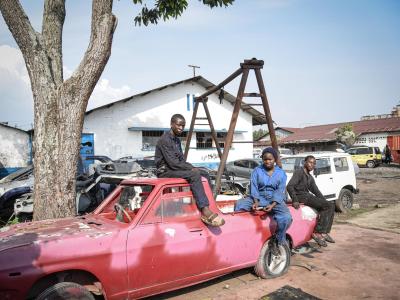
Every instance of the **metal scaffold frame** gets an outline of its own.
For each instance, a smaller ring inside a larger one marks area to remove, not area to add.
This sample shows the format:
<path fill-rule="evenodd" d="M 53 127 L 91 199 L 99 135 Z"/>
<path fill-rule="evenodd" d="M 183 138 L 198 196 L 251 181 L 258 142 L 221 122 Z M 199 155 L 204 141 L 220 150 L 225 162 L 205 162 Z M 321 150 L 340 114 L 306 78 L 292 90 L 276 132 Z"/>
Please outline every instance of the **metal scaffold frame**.
<path fill-rule="evenodd" d="M 261 104 L 247 104 L 251 106 L 263 106 L 267 124 L 271 140 L 272 147 L 278 151 L 278 146 L 270 110 L 264 84 L 260 70 L 263 69 L 264 61 L 253 58 L 254 59 L 246 60 L 240 64 L 240 68 L 219 84 L 201 95 L 194 98 L 195 104 L 188 134 L 187 134 L 185 151 L 184 156 L 187 159 L 194 127 L 196 125 L 209 125 L 210 127 L 212 138 L 215 144 L 220 160 L 215 185 L 215 192 L 218 194 L 221 188 L 221 180 L 232 143 L 234 143 L 233 138 L 235 128 L 242 103 L 243 97 L 257 97 L 261 98 Z M 207 104 L 208 96 L 211 94 L 216 92 L 240 75 L 242 75 L 228 131 L 226 137 L 223 151 L 222 151 L 217 139 L 217 135 L 215 130 Z M 254 70 L 259 89 L 259 93 L 245 93 L 245 89 L 249 73 L 250 70 Z M 200 103 L 202 103 L 206 114 L 206 118 L 198 118 L 197 114 Z M 195 124 L 196 120 L 207 120 L 209 124 Z M 278 163 L 280 166 L 280 162 L 278 158 Z"/>

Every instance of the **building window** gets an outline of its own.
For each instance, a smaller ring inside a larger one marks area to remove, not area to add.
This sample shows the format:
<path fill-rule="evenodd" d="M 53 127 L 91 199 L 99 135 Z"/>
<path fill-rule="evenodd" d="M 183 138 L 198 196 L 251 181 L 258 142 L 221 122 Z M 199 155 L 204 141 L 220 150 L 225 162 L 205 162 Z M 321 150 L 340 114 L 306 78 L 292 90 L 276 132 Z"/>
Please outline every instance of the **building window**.
<path fill-rule="evenodd" d="M 157 143 L 159 139 L 165 131 L 161 130 L 153 130 L 151 131 L 142 131 L 142 151 L 155 151 L 155 148 Z M 184 144 L 185 146 L 186 140 L 187 132 L 183 132 L 181 136 L 179 138 L 181 141 L 182 145 L 182 149 L 184 149 Z"/>
<path fill-rule="evenodd" d="M 196 135 L 196 148 L 199 149 L 212 148 L 212 140 L 211 133 L 201 132 L 197 132 Z"/>
<path fill-rule="evenodd" d="M 152 131 L 142 131 L 142 150 L 145 151 L 154 151 L 157 143 L 164 131 L 160 130 L 156 130 Z"/>
<path fill-rule="evenodd" d="M 220 147 L 223 148 L 225 147 L 225 141 L 227 134 L 228 133 L 223 133 L 219 132 L 218 134 L 217 132 L 217 139 Z"/>
<path fill-rule="evenodd" d="M 196 132 L 196 148 L 199 149 L 216 148 L 216 146 L 212 138 L 212 136 L 211 132 Z M 218 143 L 221 148 L 224 148 L 225 144 L 226 133 L 217 133 L 217 139 Z"/>

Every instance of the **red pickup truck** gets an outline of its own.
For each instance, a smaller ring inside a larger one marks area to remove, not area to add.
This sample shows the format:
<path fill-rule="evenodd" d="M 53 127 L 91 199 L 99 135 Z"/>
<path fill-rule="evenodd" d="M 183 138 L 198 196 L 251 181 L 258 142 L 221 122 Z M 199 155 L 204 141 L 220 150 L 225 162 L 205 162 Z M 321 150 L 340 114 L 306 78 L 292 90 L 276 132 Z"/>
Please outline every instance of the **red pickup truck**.
<path fill-rule="evenodd" d="M 202 222 L 188 183 L 182 179 L 137 178 L 123 181 L 92 214 L 77 217 L 20 224 L 0 228 L 0 299 L 72 299 L 94 299 L 92 295 L 101 295 L 106 299 L 134 299 L 160 293 L 205 281 L 239 269 L 254 266 L 257 274 L 264 278 L 280 276 L 287 271 L 290 263 L 290 248 L 282 248 L 280 256 L 273 256 L 269 250 L 269 240 L 277 225 L 271 216 L 261 211 L 232 213 L 234 201 L 215 201 L 207 181 L 203 178 L 203 184 L 210 201 L 210 208 L 222 214 L 227 224 L 219 228 L 209 227 Z M 309 241 L 316 223 L 315 214 L 307 206 L 295 211 L 290 207 L 294 222 L 286 234 L 292 248 Z"/>

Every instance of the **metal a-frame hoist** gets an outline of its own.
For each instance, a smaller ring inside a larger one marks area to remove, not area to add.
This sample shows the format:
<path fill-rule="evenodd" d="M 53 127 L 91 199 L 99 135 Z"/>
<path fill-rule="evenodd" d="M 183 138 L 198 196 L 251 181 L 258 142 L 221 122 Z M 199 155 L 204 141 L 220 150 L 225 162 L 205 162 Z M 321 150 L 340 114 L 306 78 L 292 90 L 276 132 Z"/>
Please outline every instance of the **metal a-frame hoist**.
<path fill-rule="evenodd" d="M 254 59 L 246 60 L 240 64 L 240 68 L 219 84 L 213 87 L 206 92 L 199 96 L 194 98 L 195 104 L 189 130 L 187 136 L 184 157 L 187 159 L 194 127 L 196 125 L 209 125 L 212 137 L 216 147 L 220 161 L 216 178 L 215 187 L 216 194 L 219 194 L 221 187 L 221 180 L 232 143 L 253 143 L 253 141 L 233 141 L 233 137 L 239 113 L 242 106 L 242 101 L 243 97 L 257 97 L 261 98 L 261 103 L 253 104 L 245 104 L 251 106 L 263 106 L 270 137 L 273 148 L 278 151 L 278 146 L 270 110 L 261 73 L 264 63 L 264 61 L 253 58 Z M 240 75 L 242 75 L 230 123 L 229 129 L 227 133 L 224 145 L 224 150 L 222 151 L 218 141 L 217 136 L 207 104 L 208 96 L 211 94 L 216 92 Z M 245 88 L 250 70 L 254 70 L 259 89 L 259 93 L 245 93 Z M 206 117 L 197 117 L 198 108 L 200 103 L 202 103 L 205 111 Z M 208 123 L 197 124 L 196 120 L 207 120 Z M 280 159 L 276 162 L 280 165 Z"/>

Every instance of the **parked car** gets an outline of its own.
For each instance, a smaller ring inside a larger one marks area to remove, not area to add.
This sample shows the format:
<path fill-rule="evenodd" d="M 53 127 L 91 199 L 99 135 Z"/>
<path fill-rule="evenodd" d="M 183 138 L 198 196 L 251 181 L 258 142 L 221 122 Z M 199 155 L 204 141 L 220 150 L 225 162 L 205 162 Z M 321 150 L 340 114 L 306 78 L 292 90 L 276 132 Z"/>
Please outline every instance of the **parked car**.
<path fill-rule="evenodd" d="M 316 215 L 308 206 L 297 210 L 289 207 L 294 221 L 286 234 L 290 245 L 280 246 L 280 255 L 271 254 L 270 239 L 276 228 L 276 223 L 270 215 L 262 211 L 232 213 L 234 201 L 215 201 L 207 181 L 203 178 L 203 184 L 212 210 L 222 213 L 226 223 L 221 228 L 209 227 L 202 222 L 189 185 L 185 180 L 177 178 L 138 178 L 123 181 L 94 212 L 85 216 L 12 225 L 0 230 L 0 294 L 2 299 L 52 299 L 56 295 L 66 299 L 83 299 L 94 299 L 93 294 L 109 299 L 134 299 L 157 294 L 202 282 L 253 265 L 258 276 L 268 278 L 280 276 L 288 271 L 291 253 L 289 247 L 296 247 L 308 242 L 316 224 Z M 227 213 L 220 212 L 222 207 Z"/>
<path fill-rule="evenodd" d="M 382 161 L 382 155 L 380 150 L 379 147 L 359 146 L 355 147 L 351 147 L 345 151 L 351 155 L 354 162 L 361 166 L 365 166 L 369 168 L 373 168 L 379 165 Z"/>
<path fill-rule="evenodd" d="M 229 162 L 226 165 L 226 173 L 229 175 L 238 177 L 249 178 L 253 169 L 262 164 L 262 160 L 260 159 L 248 158 L 250 159 L 241 159 Z"/>
<path fill-rule="evenodd" d="M 155 165 L 155 161 L 154 156 L 142 157 L 128 156 L 124 156 L 126 157 L 122 157 L 114 161 L 116 163 L 129 163 L 134 162 L 140 165 L 141 168 L 146 169 L 152 170 L 154 171 L 156 167 Z"/>
<path fill-rule="evenodd" d="M 20 169 L 15 172 L 8 175 L 0 180 L 0 224 L 7 222 L 12 215 L 14 211 L 14 204 L 16 200 L 22 197 L 27 194 L 31 193 L 33 189 L 34 180 L 33 173 L 33 166 L 28 166 L 28 167 Z"/>
<path fill-rule="evenodd" d="M 90 163 L 103 163 L 112 162 L 112 159 L 107 156 L 103 155 L 88 155 L 84 157 L 85 162 L 86 161 L 94 161 Z"/>
<path fill-rule="evenodd" d="M 32 197 L 34 182 L 33 167 L 32 165 L 25 168 L 20 169 L 0 180 L 0 224 L 4 223 L 4 224 L 12 218 L 13 214 L 19 215 L 20 220 L 23 221 L 30 220 L 32 217 L 33 201 Z M 77 193 L 95 180 L 94 174 L 90 174 L 93 176 L 87 177 L 84 173 L 84 167 L 83 169 L 84 162 L 82 158 L 78 160 L 78 172 L 76 190 L 77 188 Z M 17 203 L 17 209 L 15 208 Z"/>
<path fill-rule="evenodd" d="M 351 156 L 347 153 L 331 152 L 312 152 L 310 153 L 303 153 L 282 158 L 282 168 L 287 172 L 287 183 L 290 180 L 295 170 L 303 167 L 305 157 L 308 155 L 313 155 L 316 159 L 316 166 L 312 175 L 314 176 L 317 186 L 328 201 L 335 201 L 336 209 L 340 212 L 344 212 L 351 208 L 353 204 L 353 194 L 357 194 L 359 191 L 357 188 L 356 183 L 355 170 Z"/>

